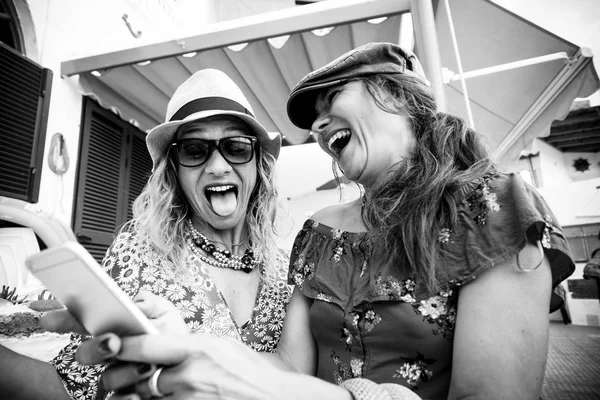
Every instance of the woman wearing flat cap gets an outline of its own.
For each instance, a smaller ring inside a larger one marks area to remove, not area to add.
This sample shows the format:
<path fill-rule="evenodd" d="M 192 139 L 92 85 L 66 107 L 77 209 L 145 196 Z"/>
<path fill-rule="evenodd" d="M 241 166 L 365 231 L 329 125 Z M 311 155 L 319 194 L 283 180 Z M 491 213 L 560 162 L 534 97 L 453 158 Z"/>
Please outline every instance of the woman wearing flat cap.
<path fill-rule="evenodd" d="M 372 43 L 353 50 L 303 78 L 290 93 L 287 115 L 297 127 L 313 130 L 322 149 L 338 164 L 345 177 L 361 185 L 365 194 L 354 202 L 322 209 L 304 224 L 293 245 L 288 278 L 295 286 L 277 353 L 301 374 L 279 370 L 238 344 L 189 336 L 177 341 L 167 336 L 147 336 L 114 340 L 112 352 L 118 359 L 165 365 L 157 383 L 161 392 L 173 398 L 297 399 L 538 399 L 541 391 L 548 348 L 549 313 L 562 304 L 552 290 L 575 270 L 560 225 L 539 194 L 516 175 L 501 173 L 491 160 L 479 134 L 468 128 L 461 119 L 437 111 L 435 100 L 417 58 L 411 52 L 391 43 Z M 115 375 L 103 375 L 116 389 L 126 384 Z M 136 385 L 141 398 L 148 396 L 144 382 Z"/>
<path fill-rule="evenodd" d="M 158 324 L 161 332 L 206 334 L 230 338 L 257 352 L 273 353 L 279 340 L 291 290 L 287 283 L 288 256 L 276 246 L 276 212 L 286 210 L 274 187 L 275 163 L 280 151 L 281 137 L 268 133 L 256 119 L 249 103 L 234 82 L 221 71 L 208 69 L 196 72 L 176 90 L 168 105 L 166 122 L 147 133 L 147 145 L 153 164 L 153 173 L 133 207 L 135 218 L 123 228 L 108 250 L 103 265 L 121 287 L 136 300 L 141 309 Z M 100 365 L 85 366 L 74 359 L 83 336 L 73 334 L 71 343 L 49 364 L 11 354 L 13 363 L 4 357 L 1 362 L 6 365 L 24 365 L 26 373 L 11 378 L 12 371 L 6 371 L 0 379 L 0 399 L 101 399 L 106 393 L 97 381 L 104 367 Z M 114 367 L 119 374 L 145 380 L 161 373 L 147 363 Z M 75 331 L 82 329 L 73 322 L 65 324 L 68 313 L 61 310 L 45 322 L 50 330 Z M 100 353 L 108 351 L 109 342 L 99 341 L 97 349 Z M 87 359 L 77 356 L 77 360 L 87 364 Z"/>

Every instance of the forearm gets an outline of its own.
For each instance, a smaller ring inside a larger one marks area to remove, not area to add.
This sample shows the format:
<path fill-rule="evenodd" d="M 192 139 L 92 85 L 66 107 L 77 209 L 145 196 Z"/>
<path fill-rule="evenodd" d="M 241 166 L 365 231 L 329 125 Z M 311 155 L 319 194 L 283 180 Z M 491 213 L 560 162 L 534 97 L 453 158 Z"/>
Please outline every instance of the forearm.
<path fill-rule="evenodd" d="M 374 400 L 378 399 L 413 400 L 423 400 L 415 393 L 406 387 L 392 383 L 387 383 L 379 384 L 368 379 L 358 378 L 346 380 L 339 386 L 308 375 L 289 372 L 284 372 L 277 381 L 274 394 L 269 398 L 276 399 L 297 400 L 314 399 L 341 400 Z"/>
<path fill-rule="evenodd" d="M 295 372 L 300 372 L 292 365 L 293 364 L 280 355 L 282 354 L 276 353 L 261 352 L 256 354 L 258 354 L 262 357 L 266 359 L 275 367 L 279 369 L 284 371 Z"/>
<path fill-rule="evenodd" d="M 318 378 L 303 374 L 291 372 L 284 372 L 276 384 L 276 398 L 290 400 L 322 399 L 333 400 L 354 400 L 349 391 L 337 385 L 325 381 Z"/>
<path fill-rule="evenodd" d="M 57 400 L 71 400 L 63 385 L 56 370 L 51 364 L 28 357 L 15 352 L 0 345 L 0 399 L 27 400 L 36 399 Z"/>

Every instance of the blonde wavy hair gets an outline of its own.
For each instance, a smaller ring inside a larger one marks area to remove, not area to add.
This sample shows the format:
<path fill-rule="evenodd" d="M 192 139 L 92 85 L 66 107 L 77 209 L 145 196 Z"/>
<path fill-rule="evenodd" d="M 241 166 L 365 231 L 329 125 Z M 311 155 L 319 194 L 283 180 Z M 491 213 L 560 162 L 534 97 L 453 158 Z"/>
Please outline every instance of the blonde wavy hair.
<path fill-rule="evenodd" d="M 192 209 L 185 196 L 178 181 L 175 164 L 169 155 L 165 155 L 158 163 L 143 190 L 133 203 L 134 218 L 123 227 L 124 230 L 133 230 L 138 237 L 142 247 L 141 251 L 152 252 L 158 256 L 170 261 L 178 269 L 183 268 L 188 251 L 185 244 L 188 233 L 187 220 L 191 218 Z M 281 260 L 281 251 L 275 241 L 280 234 L 280 222 L 283 217 L 288 216 L 287 207 L 275 186 L 276 170 L 276 158 L 258 148 L 256 152 L 257 172 L 257 183 L 250 197 L 246 219 L 249 235 L 257 261 L 264 264 L 267 278 L 272 279 L 276 276 L 278 271 L 277 260 Z"/>

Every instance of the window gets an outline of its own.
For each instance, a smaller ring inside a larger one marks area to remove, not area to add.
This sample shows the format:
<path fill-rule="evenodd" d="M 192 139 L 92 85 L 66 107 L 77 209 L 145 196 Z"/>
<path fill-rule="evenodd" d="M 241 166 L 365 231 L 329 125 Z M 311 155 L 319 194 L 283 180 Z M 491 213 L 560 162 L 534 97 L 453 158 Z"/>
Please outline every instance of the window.
<path fill-rule="evenodd" d="M 52 73 L 49 69 L 43 68 L 16 51 L 0 42 L 0 195 L 18 199 L 34 203 L 38 201 L 43 155 L 43 149 L 45 140 L 52 79 Z"/>
<path fill-rule="evenodd" d="M 4 43 L 5 45 L 23 53 L 23 47 L 22 45 L 20 28 L 17 22 L 15 6 L 11 0 L 0 0 L 0 42 Z"/>
<path fill-rule="evenodd" d="M 564 227 L 564 232 L 570 247 L 573 257 L 576 262 L 585 262 L 589 260 L 592 251 L 597 248 L 600 248 L 600 241 L 598 237 L 600 230 L 600 224 L 590 224 L 587 225 Z"/>
<path fill-rule="evenodd" d="M 131 204 L 141 192 L 151 172 L 152 162 L 145 143 L 145 133 L 99 105 L 88 97 L 84 97 L 82 121 L 82 129 L 73 222 L 75 233 L 79 242 L 100 262 L 119 228 L 132 217 Z"/>

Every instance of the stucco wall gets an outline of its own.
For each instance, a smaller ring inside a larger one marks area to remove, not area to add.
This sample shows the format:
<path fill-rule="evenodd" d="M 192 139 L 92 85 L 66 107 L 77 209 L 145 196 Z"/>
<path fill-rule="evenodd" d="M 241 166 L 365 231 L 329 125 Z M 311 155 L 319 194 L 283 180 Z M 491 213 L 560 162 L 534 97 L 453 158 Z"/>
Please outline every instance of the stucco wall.
<path fill-rule="evenodd" d="M 202 1 L 188 0 L 114 0 L 92 1 L 66 0 L 55 1 L 43 0 L 18 1 L 17 11 L 24 39 L 26 56 L 40 65 L 53 71 L 52 93 L 49 112 L 39 205 L 67 224 L 71 223 L 78 157 L 82 100 L 77 77 L 64 78 L 60 77 L 60 65 L 63 61 L 131 48 L 181 37 L 206 24 L 239 17 L 294 6 L 294 0 L 263 0 L 259 1 L 227 0 Z M 64 175 L 58 175 L 51 171 L 46 160 L 52 135 L 58 132 L 63 133 L 70 160 L 70 167 Z M 127 14 L 132 32 L 143 32 L 138 38 L 134 36 L 121 16 Z"/>

